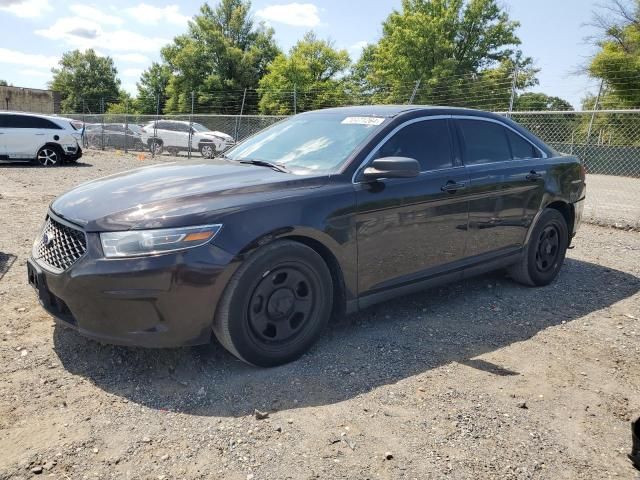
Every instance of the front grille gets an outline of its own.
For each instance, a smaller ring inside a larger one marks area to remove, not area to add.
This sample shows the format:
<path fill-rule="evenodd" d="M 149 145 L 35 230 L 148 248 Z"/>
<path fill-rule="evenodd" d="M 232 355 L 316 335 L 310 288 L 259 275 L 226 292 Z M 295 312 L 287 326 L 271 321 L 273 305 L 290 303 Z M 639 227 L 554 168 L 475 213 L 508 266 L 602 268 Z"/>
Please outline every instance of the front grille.
<path fill-rule="evenodd" d="M 42 231 L 34 246 L 34 258 L 51 270 L 57 272 L 62 272 L 70 267 L 86 253 L 86 237 L 83 231 L 68 226 L 59 222 L 48 216 Z"/>

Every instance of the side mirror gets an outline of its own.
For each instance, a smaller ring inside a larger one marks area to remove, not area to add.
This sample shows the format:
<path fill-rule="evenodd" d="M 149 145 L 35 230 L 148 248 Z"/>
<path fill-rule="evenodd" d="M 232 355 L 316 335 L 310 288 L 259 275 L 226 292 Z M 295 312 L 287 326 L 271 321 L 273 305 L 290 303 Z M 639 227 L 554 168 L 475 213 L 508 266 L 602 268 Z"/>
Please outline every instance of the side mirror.
<path fill-rule="evenodd" d="M 375 180 L 383 178 L 408 178 L 417 177 L 420 173 L 420 166 L 417 160 L 405 157 L 385 157 L 373 161 L 371 165 L 364 170 L 363 174 L 366 180 Z"/>

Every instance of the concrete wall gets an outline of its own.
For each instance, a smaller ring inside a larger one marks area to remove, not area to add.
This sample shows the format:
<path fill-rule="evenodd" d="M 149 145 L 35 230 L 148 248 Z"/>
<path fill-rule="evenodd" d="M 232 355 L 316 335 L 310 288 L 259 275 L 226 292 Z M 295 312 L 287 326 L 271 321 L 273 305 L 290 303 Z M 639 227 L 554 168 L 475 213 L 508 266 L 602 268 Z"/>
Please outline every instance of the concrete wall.
<path fill-rule="evenodd" d="M 54 113 L 60 113 L 60 93 L 52 91 L 8 86 L 0 86 L 0 110 L 9 110 L 31 112 L 51 114 Z"/>

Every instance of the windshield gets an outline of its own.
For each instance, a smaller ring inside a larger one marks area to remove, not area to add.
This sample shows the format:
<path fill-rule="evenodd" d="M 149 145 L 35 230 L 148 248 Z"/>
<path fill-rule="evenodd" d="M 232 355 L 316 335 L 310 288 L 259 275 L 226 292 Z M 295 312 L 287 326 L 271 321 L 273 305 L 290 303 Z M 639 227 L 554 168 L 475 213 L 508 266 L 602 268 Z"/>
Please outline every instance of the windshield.
<path fill-rule="evenodd" d="M 294 173 L 303 174 L 334 171 L 341 166 L 353 151 L 359 145 L 383 123 L 384 118 L 367 116 L 352 116 L 334 113 L 315 113 L 295 116 L 266 129 L 245 141 L 226 153 L 226 157 L 232 160 L 259 160 L 284 165 Z"/>
<path fill-rule="evenodd" d="M 210 131 L 208 128 L 198 123 L 193 123 L 192 125 L 193 129 L 197 132 L 205 132 Z"/>

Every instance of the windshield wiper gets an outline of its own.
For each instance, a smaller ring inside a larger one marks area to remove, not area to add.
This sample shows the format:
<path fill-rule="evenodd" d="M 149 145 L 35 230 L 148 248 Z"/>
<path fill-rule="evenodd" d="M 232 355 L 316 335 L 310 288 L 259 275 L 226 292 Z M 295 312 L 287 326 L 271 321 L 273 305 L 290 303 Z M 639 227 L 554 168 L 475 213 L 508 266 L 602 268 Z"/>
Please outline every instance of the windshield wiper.
<path fill-rule="evenodd" d="M 262 160 L 245 159 L 238 162 L 244 164 L 249 164 L 258 166 L 262 166 L 274 169 L 274 170 L 285 173 L 291 173 L 289 169 L 288 169 L 283 165 L 270 162 Z"/>

